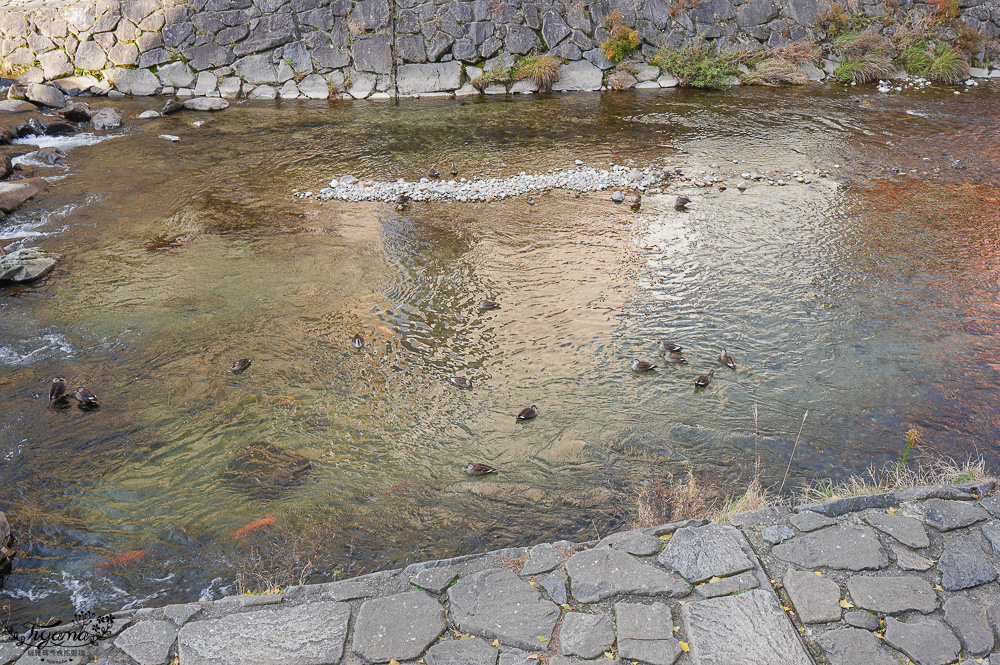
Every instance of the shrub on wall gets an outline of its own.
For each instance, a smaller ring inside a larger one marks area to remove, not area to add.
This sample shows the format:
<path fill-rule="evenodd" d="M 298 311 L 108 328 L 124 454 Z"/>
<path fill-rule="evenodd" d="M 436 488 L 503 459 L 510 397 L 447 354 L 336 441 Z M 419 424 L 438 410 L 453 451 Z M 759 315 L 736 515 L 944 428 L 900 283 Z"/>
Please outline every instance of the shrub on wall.
<path fill-rule="evenodd" d="M 621 14 L 617 11 L 612 11 L 605 19 L 605 23 L 610 32 L 610 37 L 601 45 L 601 51 L 604 57 L 610 62 L 618 64 L 641 45 L 641 39 L 639 33 L 625 25 Z"/>
<path fill-rule="evenodd" d="M 745 53 L 739 53 L 720 55 L 715 52 L 714 48 L 706 44 L 693 44 L 683 48 L 662 48 L 652 60 L 653 65 L 670 72 L 676 78 L 681 86 L 708 89 L 725 89 L 733 83 L 733 78 L 739 74 L 740 59 L 747 57 Z"/>

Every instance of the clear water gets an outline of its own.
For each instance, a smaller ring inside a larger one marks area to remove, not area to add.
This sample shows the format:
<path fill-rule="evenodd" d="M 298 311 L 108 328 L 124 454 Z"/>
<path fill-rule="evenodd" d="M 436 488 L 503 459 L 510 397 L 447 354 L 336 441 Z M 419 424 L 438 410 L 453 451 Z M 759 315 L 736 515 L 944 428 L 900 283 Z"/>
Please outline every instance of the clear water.
<path fill-rule="evenodd" d="M 191 600 L 229 593 L 251 554 L 233 532 L 260 519 L 326 543 L 308 579 L 563 537 L 586 540 L 618 526 L 614 493 L 641 467 L 641 453 L 662 457 L 677 472 L 690 463 L 703 485 L 719 495 L 746 482 L 753 465 L 755 402 L 766 482 L 781 482 L 804 412 L 809 412 L 791 468 L 791 484 L 855 473 L 898 456 L 906 429 L 917 428 L 924 448 L 960 458 L 973 452 L 998 460 L 997 259 L 1000 192 L 996 86 L 959 96 L 943 91 L 882 96 L 830 87 L 705 93 L 682 90 L 522 99 L 408 101 L 403 103 L 242 103 L 217 116 L 182 114 L 131 126 L 114 139 L 71 145 L 69 167 L 45 168 L 53 188 L 0 225 L 0 238 L 8 248 L 36 244 L 66 256 L 54 272 L 37 283 L 0 290 L 0 508 L 10 512 L 24 552 L 0 597 L 16 618 Z M 389 204 L 322 203 L 291 197 L 292 188 L 318 190 L 333 177 L 414 178 L 454 160 L 465 177 L 570 168 L 576 158 L 589 164 L 684 165 L 688 173 L 827 169 L 808 186 L 694 189 L 695 206 L 679 214 L 668 197 L 647 197 L 640 215 L 609 203 L 608 194 L 545 193 L 532 208 L 522 202 L 420 204 L 400 214 Z M 253 441 L 268 441 L 313 460 L 303 484 L 268 499 L 256 498 L 219 477 L 238 449 Z M 93 388 L 104 401 L 100 411 L 48 407 L 44 398 L 53 375 Z M 683 344 L 690 364 L 640 376 L 628 370 L 632 359 L 654 360 L 661 336 Z M 469 460 L 497 465 L 500 476 L 472 480 L 461 471 Z M 515 423 L 514 414 L 535 403 L 542 415 L 530 423 Z M 711 388 L 694 394 L 693 377 L 715 368 Z M 461 391 L 444 380 L 455 373 L 471 377 L 475 388 Z M 738 360 L 735 374 L 716 361 L 722 347 Z M 233 359 L 255 359 L 243 375 L 227 371 Z M 482 297 L 501 301 L 499 311 L 478 311 Z M 349 342 L 356 331 L 369 341 L 359 352 Z M 176 145 L 157 138 L 161 132 L 182 136 Z M 148 106 L 128 101 L 128 115 Z"/>

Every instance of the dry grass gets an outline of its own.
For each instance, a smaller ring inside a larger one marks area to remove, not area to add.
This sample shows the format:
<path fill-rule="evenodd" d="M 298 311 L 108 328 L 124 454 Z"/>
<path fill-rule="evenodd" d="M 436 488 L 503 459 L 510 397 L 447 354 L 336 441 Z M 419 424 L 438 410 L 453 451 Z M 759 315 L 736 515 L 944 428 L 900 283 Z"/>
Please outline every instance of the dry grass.
<path fill-rule="evenodd" d="M 981 457 L 971 458 L 958 462 L 950 458 L 936 458 L 910 465 L 898 462 L 889 464 L 882 468 L 870 467 L 865 475 L 854 475 L 841 482 L 821 481 L 804 488 L 797 498 L 802 502 L 813 502 L 841 498 L 899 491 L 916 487 L 932 485 L 949 485 L 997 479 L 986 470 L 985 462 Z"/>
<path fill-rule="evenodd" d="M 632 86 L 635 79 L 626 71 L 617 71 L 607 77 L 607 87 L 613 90 L 624 90 L 628 89 Z"/>
<path fill-rule="evenodd" d="M 699 487 L 692 469 L 688 467 L 685 478 L 678 479 L 671 473 L 663 470 L 660 462 L 644 454 L 642 461 L 644 466 L 641 478 L 626 490 L 627 508 L 631 518 L 630 523 L 633 528 L 649 527 L 671 522 L 708 516 L 713 510 L 715 502 L 709 499 Z"/>
<path fill-rule="evenodd" d="M 13 64 L 5 60 L 0 60 L 0 77 L 9 78 L 17 77 L 27 71 L 28 67 L 26 66 Z"/>
<path fill-rule="evenodd" d="M 553 84 L 558 78 L 559 70 L 562 64 L 562 60 L 553 54 L 526 56 L 518 60 L 515 68 L 514 81 L 526 79 L 531 80 L 537 87 L 539 92 L 550 92 Z"/>
<path fill-rule="evenodd" d="M 330 571 L 334 579 L 340 578 L 340 571 L 329 567 L 328 556 L 334 549 L 334 544 L 337 534 L 323 523 L 312 523 L 297 532 L 289 522 L 281 522 L 269 531 L 250 533 L 241 538 L 235 538 L 240 556 L 236 565 L 236 583 L 239 594 L 281 594 L 286 587 L 307 583 L 317 570 Z"/>
<path fill-rule="evenodd" d="M 771 493 L 769 489 L 763 487 L 759 477 L 755 477 L 751 482 L 744 493 L 736 497 L 728 499 L 718 510 L 713 511 L 710 517 L 715 522 L 726 522 L 730 520 L 737 514 L 745 511 L 774 506 L 781 503 L 777 495 Z"/>
<path fill-rule="evenodd" d="M 790 44 L 772 49 L 768 53 L 769 59 L 780 60 L 800 65 L 806 63 L 816 63 L 821 57 L 821 52 L 816 42 L 809 40 L 800 40 Z"/>
<path fill-rule="evenodd" d="M 748 85 L 778 86 L 783 85 L 803 85 L 808 83 L 808 78 L 803 70 L 797 65 L 789 61 L 778 59 L 769 59 L 757 64 L 753 70 L 740 76 L 741 83 Z"/>

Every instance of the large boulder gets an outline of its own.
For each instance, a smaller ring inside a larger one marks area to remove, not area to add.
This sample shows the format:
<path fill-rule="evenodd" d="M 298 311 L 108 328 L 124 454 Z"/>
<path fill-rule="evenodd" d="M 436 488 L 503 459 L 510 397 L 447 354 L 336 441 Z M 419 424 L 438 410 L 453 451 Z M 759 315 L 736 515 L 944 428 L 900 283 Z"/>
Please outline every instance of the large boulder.
<path fill-rule="evenodd" d="M 7 214 L 16 210 L 26 201 L 45 189 L 49 183 L 42 178 L 32 178 L 10 182 L 0 182 L 0 211 Z"/>
<path fill-rule="evenodd" d="M 300 455 L 267 442 L 255 442 L 238 449 L 222 474 L 222 478 L 257 499 L 274 499 L 288 488 L 300 485 L 304 482 L 304 477 L 312 468 L 311 461 Z"/>
<path fill-rule="evenodd" d="M 155 94 L 161 87 L 160 79 L 148 69 L 129 69 L 117 67 L 106 71 L 106 77 L 115 87 L 118 91 L 126 94 L 140 96 L 147 96 Z"/>
<path fill-rule="evenodd" d="M 0 101 L 0 113 L 7 114 L 31 112 L 36 111 L 37 107 L 28 102 L 15 99 L 8 99 Z"/>
<path fill-rule="evenodd" d="M 26 96 L 31 101 L 44 106 L 54 108 L 61 108 L 65 106 L 67 102 L 67 97 L 57 88 L 53 86 L 37 83 L 32 83 L 27 86 Z"/>
<path fill-rule="evenodd" d="M 122 118 L 121 114 L 116 111 L 113 108 L 107 107 L 101 109 L 92 115 L 91 122 L 96 130 L 114 129 L 121 125 Z"/>
<path fill-rule="evenodd" d="M 602 71 L 585 59 L 560 66 L 558 79 L 552 86 L 552 91 L 567 91 L 600 90 L 603 76 Z"/>
<path fill-rule="evenodd" d="M 184 101 L 182 105 L 184 109 L 198 111 L 216 111 L 223 110 L 229 107 L 229 102 L 219 97 L 196 97 Z"/>
<path fill-rule="evenodd" d="M 61 257 L 57 254 L 50 254 L 36 247 L 20 249 L 0 257 L 0 282 L 27 282 L 38 278 L 49 272 L 55 265 Z"/>

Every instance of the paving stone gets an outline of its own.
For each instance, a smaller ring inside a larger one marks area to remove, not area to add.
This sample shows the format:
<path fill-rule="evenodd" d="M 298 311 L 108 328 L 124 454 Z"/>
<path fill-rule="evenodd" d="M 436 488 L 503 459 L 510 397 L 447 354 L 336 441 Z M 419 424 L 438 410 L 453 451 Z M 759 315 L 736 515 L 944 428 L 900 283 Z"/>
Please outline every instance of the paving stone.
<path fill-rule="evenodd" d="M 362 605 L 355 622 L 352 650 L 368 662 L 381 663 L 393 659 L 401 661 L 418 658 L 446 629 L 444 609 L 440 603 L 424 591 L 412 591 L 390 596 L 367 600 Z"/>
<path fill-rule="evenodd" d="M 912 488 L 894 493 L 902 501 L 914 501 L 925 500 L 933 498 L 942 499 L 972 500 L 974 498 L 971 493 L 952 486 L 937 485 L 935 486 L 924 486 Z"/>
<path fill-rule="evenodd" d="M 0 642 L 0 664 L 12 663 L 22 655 L 27 648 L 24 646 L 19 646 L 16 642 L 8 641 L 6 642 Z"/>
<path fill-rule="evenodd" d="M 563 622 L 559 635 L 561 649 L 564 655 L 577 656 L 584 658 L 596 658 L 609 649 L 615 640 L 614 628 L 611 620 L 607 615 L 592 614 L 580 612 L 567 612 L 563 618 Z"/>
<path fill-rule="evenodd" d="M 843 619 L 848 625 L 870 631 L 876 630 L 879 626 L 879 621 L 878 617 L 866 611 L 860 610 L 853 610 L 845 613 Z"/>
<path fill-rule="evenodd" d="M 733 594 L 759 587 L 759 582 L 752 571 L 748 571 L 737 575 L 708 582 L 696 586 L 695 591 L 704 598 L 710 598 Z"/>
<path fill-rule="evenodd" d="M 656 526 L 645 529 L 646 534 L 656 537 L 673 534 L 679 529 L 687 527 L 697 527 L 704 526 L 712 522 L 707 519 L 690 519 Z"/>
<path fill-rule="evenodd" d="M 982 656 L 990 652 L 994 645 L 994 634 L 978 617 L 970 601 L 965 596 L 953 596 L 944 603 L 945 621 L 957 637 L 967 653 L 976 656 Z"/>
<path fill-rule="evenodd" d="M 958 640 L 946 626 L 939 621 L 927 620 L 911 623 L 904 623 L 887 616 L 885 620 L 886 625 L 885 638 L 886 643 L 904 653 L 917 665 L 947 665 L 956 661 L 961 649 L 961 645 Z"/>
<path fill-rule="evenodd" d="M 973 503 L 935 499 L 931 499 L 925 502 L 925 523 L 941 531 L 947 531 L 968 526 L 980 521 L 988 519 L 989 515 L 981 508 Z"/>
<path fill-rule="evenodd" d="M 614 605 L 617 634 L 618 655 L 623 659 L 638 661 L 652 665 L 672 665 L 683 651 L 674 636 L 673 623 L 670 607 L 665 603 L 659 602 L 649 605 L 621 602 Z"/>
<path fill-rule="evenodd" d="M 823 567 L 855 571 L 885 567 L 888 563 L 888 555 L 882 547 L 875 533 L 871 528 L 863 526 L 828 527 L 815 533 L 802 535 L 773 547 L 772 553 L 776 558 L 803 568 L 813 569 Z"/>
<path fill-rule="evenodd" d="M 853 603 L 860 608 L 891 615 L 911 610 L 927 613 L 934 611 L 939 605 L 937 595 L 928 581 L 914 576 L 887 576 L 879 577 L 856 575 L 850 578 L 847 583 L 848 592 Z"/>
<path fill-rule="evenodd" d="M 857 630 L 848 628 L 829 631 L 817 638 L 817 642 L 832 665 L 898 665 L 898 661 L 889 654 L 873 634 L 864 630 Z"/>
<path fill-rule="evenodd" d="M 343 654 L 351 608 L 345 603 L 318 601 L 292 607 L 276 606 L 259 610 L 236 613 L 217 619 L 188 622 L 180 630 L 178 640 L 180 662 L 186 665 L 219 665 L 223 663 L 253 663 L 257 665 L 319 665 L 339 661 Z"/>
<path fill-rule="evenodd" d="M 812 504 L 797 506 L 794 510 L 798 512 L 812 511 L 828 517 L 836 517 L 851 513 L 869 509 L 885 509 L 899 506 L 899 500 L 891 493 L 879 494 L 851 497 L 830 500 Z"/>
<path fill-rule="evenodd" d="M 927 570 L 933 566 L 933 562 L 929 559 L 913 552 L 901 545 L 890 545 L 890 548 L 896 557 L 896 564 L 903 570 L 923 571 Z"/>
<path fill-rule="evenodd" d="M 538 582 L 554 602 L 561 605 L 568 602 L 568 577 L 565 571 L 557 570 L 537 578 Z"/>
<path fill-rule="evenodd" d="M 714 576 L 722 577 L 752 569 L 753 565 L 730 530 L 716 523 L 711 523 L 702 527 L 690 527 L 678 530 L 673 536 L 658 558 L 659 563 L 677 572 L 687 580 L 695 583 L 704 581 Z"/>
<path fill-rule="evenodd" d="M 837 524 L 836 520 L 824 516 L 812 511 L 805 511 L 789 517 L 791 524 L 797 529 L 804 532 L 809 532 Z"/>
<path fill-rule="evenodd" d="M 173 621 L 175 624 L 180 625 L 184 624 L 202 609 L 201 605 L 191 603 L 189 604 L 174 604 L 163 607 L 163 614 L 165 619 Z"/>
<path fill-rule="evenodd" d="M 764 541 L 773 544 L 779 543 L 794 537 L 795 533 L 791 528 L 785 525 L 773 525 L 766 528 L 762 531 L 762 537 Z"/>
<path fill-rule="evenodd" d="M 757 589 L 741 594 L 687 603 L 681 607 L 683 630 L 689 636 L 693 662 L 699 665 L 776 665 L 808 665 L 812 662 L 800 642 L 796 631 L 770 591 Z"/>
<path fill-rule="evenodd" d="M 539 591 L 507 569 L 490 569 L 462 578 L 448 590 L 448 597 L 451 605 L 450 618 L 461 631 L 499 640 L 505 644 L 525 649 L 532 649 L 539 644 L 539 636 L 550 640 L 560 613 L 558 606 L 542 597 Z"/>
<path fill-rule="evenodd" d="M 687 583 L 652 565 L 644 564 L 627 553 L 609 548 L 587 550 L 573 555 L 566 563 L 566 569 L 571 581 L 571 594 L 580 602 L 596 602 L 613 596 L 625 594 L 652 595 L 665 595 L 669 597 L 678 597 L 686 595 L 691 591 Z"/>
<path fill-rule="evenodd" d="M 379 578 L 379 573 L 372 575 L 320 584 L 292 586 L 285 590 L 285 597 L 288 601 L 303 598 L 320 597 L 325 600 L 344 601 L 375 596 L 378 592 L 372 585 L 372 581 Z"/>
<path fill-rule="evenodd" d="M 422 589 L 435 594 L 442 593 L 458 576 L 457 571 L 450 567 L 435 567 L 422 570 L 415 576 L 411 579 L 411 583 Z"/>
<path fill-rule="evenodd" d="M 428 665 L 496 665 L 498 656 L 498 650 L 479 638 L 466 638 L 468 639 L 439 641 L 431 646 L 423 660 Z"/>
<path fill-rule="evenodd" d="M 989 582 L 997 578 L 997 572 L 989 557 L 985 554 L 979 544 L 969 536 L 959 536 L 945 543 L 943 552 L 938 561 L 937 566 L 942 573 L 941 585 L 945 590 L 952 591 L 968 588 Z"/>
<path fill-rule="evenodd" d="M 996 493 L 984 499 L 980 502 L 980 506 L 988 511 L 992 516 L 1000 518 L 1000 493 Z"/>
<path fill-rule="evenodd" d="M 636 530 L 611 535 L 600 541 L 596 547 L 609 546 L 637 556 L 650 556 L 659 552 L 664 542 L 660 539 Z"/>
<path fill-rule="evenodd" d="M 114 641 L 114 645 L 120 649 L 141 665 L 159 665 L 167 661 L 170 650 L 176 639 L 179 627 L 172 621 L 149 620 L 139 622 L 121 633 Z"/>
<path fill-rule="evenodd" d="M 531 575 L 551 571 L 560 565 L 565 558 L 567 552 L 550 544 L 541 544 L 528 549 L 529 557 L 520 572 L 523 575 Z"/>
<path fill-rule="evenodd" d="M 529 658 L 533 655 L 526 650 L 516 649 L 507 649 L 500 653 L 499 661 L 498 665 L 538 665 L 539 661 L 538 658 Z"/>
<path fill-rule="evenodd" d="M 784 576 L 782 581 L 802 622 L 807 624 L 837 621 L 841 618 L 840 595 L 840 588 L 837 583 L 819 576 L 811 572 L 789 569 Z"/>
<path fill-rule="evenodd" d="M 739 513 L 732 518 L 729 523 L 738 528 L 754 526 L 769 526 L 778 524 L 791 510 L 787 507 L 782 506 L 780 507 L 772 507 L 750 510 Z"/>
<path fill-rule="evenodd" d="M 983 479 L 968 482 L 954 484 L 959 489 L 983 497 L 987 496 L 991 492 L 997 487 L 996 481 L 991 479 Z"/>
<path fill-rule="evenodd" d="M 981 525 L 981 531 L 990 544 L 992 548 L 994 555 L 1000 557 L 1000 520 L 992 520 Z"/>
<path fill-rule="evenodd" d="M 882 513 L 866 516 L 865 521 L 873 527 L 888 534 L 908 547 L 920 549 L 928 547 L 930 543 L 927 533 L 920 521 L 910 517 Z"/>
<path fill-rule="evenodd" d="M 987 622 L 994 634 L 994 636 L 1000 639 L 1000 603 L 992 605 L 988 608 L 986 614 Z"/>

